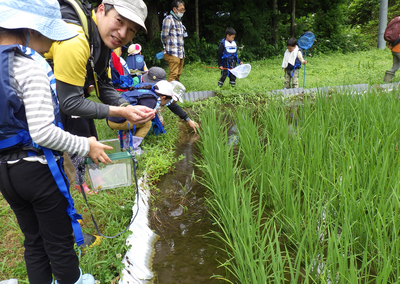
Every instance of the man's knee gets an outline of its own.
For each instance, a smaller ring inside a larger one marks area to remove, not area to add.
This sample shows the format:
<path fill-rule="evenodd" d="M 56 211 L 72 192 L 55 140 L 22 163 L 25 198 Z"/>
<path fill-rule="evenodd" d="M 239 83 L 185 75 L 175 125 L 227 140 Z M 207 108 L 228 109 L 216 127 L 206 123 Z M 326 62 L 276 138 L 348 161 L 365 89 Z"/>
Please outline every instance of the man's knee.
<path fill-rule="evenodd" d="M 172 55 L 166 54 L 165 53 L 164 57 L 166 61 L 170 64 L 177 64 L 177 66 L 180 62 L 180 59 L 177 57 Z"/>

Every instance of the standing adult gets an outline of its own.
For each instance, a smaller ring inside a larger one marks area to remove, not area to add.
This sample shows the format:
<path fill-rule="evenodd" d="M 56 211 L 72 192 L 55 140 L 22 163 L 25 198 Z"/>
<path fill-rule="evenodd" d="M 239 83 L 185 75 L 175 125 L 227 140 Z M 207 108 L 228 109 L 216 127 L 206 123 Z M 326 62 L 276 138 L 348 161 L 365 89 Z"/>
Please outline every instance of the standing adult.
<path fill-rule="evenodd" d="M 388 47 L 391 51 L 393 59 L 393 64 L 391 69 L 386 71 L 385 73 L 384 80 L 386 82 L 390 82 L 393 78 L 394 77 L 396 72 L 400 67 L 400 44 L 398 44 L 394 46 L 392 46 L 392 43 L 389 43 Z"/>
<path fill-rule="evenodd" d="M 95 126 L 93 119 L 102 119 L 109 116 L 126 118 L 133 125 L 147 122 L 154 117 L 155 111 L 144 106 L 132 106 L 115 90 L 108 73 L 111 51 L 125 45 L 134 38 L 137 32 L 141 29 L 147 32 L 144 22 L 147 16 L 147 7 L 142 0 L 103 0 L 96 10 L 88 11 L 84 6 L 78 7 L 81 13 L 76 12 L 78 0 L 64 0 L 61 9 L 63 19 L 76 29 L 78 36 L 64 42 L 55 42 L 45 56 L 53 61 L 60 107 L 65 130 L 73 134 L 89 137 L 96 136 Z M 76 169 L 77 173 L 76 182 L 77 188 L 80 189 L 82 184 L 85 191 L 90 191 L 84 180 L 84 170 L 80 171 Z M 91 95 L 88 90 L 90 86 L 95 86 L 95 91 L 102 104 L 85 98 Z M 71 159 L 75 167 L 81 163 L 84 157 L 72 153 Z M 82 14 L 87 16 L 81 19 Z"/>
<path fill-rule="evenodd" d="M 163 45 L 164 53 L 164 58 L 168 63 L 169 68 L 169 72 L 168 81 L 178 81 L 183 69 L 185 55 L 184 48 L 184 37 L 187 37 L 186 29 L 181 20 L 185 12 L 185 4 L 183 0 L 174 0 L 172 3 L 172 8 L 169 15 L 165 17 L 162 24 L 161 39 Z"/>

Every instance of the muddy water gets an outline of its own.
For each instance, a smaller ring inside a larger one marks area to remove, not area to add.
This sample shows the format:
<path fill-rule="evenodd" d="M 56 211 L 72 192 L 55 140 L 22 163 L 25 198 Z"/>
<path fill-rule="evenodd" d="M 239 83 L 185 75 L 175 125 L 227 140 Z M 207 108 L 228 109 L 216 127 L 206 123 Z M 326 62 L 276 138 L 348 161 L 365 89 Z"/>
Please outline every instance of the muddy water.
<path fill-rule="evenodd" d="M 177 150 L 177 157 L 182 154 L 186 157 L 176 163 L 176 171 L 164 176 L 157 186 L 160 192 L 154 193 L 156 201 L 152 201 L 151 228 L 161 237 L 155 244 L 155 254 L 153 260 L 153 270 L 155 275 L 153 283 L 169 284 L 176 283 L 228 283 L 211 277 L 217 275 L 226 275 L 225 269 L 217 268 L 219 264 L 217 260 L 223 261 L 225 254 L 217 248 L 222 245 L 215 240 L 203 237 L 212 230 L 219 230 L 213 225 L 204 200 L 206 190 L 199 182 L 192 178 L 193 173 L 200 175 L 199 170 L 194 167 L 195 157 L 197 153 L 195 142 L 198 136 L 192 133 L 184 136 Z"/>

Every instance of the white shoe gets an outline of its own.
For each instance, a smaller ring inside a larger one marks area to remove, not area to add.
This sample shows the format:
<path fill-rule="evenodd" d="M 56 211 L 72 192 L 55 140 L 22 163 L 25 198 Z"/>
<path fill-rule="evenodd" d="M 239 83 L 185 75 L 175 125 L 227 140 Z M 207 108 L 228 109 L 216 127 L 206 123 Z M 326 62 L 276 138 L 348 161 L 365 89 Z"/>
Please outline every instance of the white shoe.
<path fill-rule="evenodd" d="M 95 281 L 94 277 L 90 274 L 86 274 L 82 275 L 82 271 L 79 267 L 80 272 L 80 276 L 79 279 L 73 284 L 94 284 L 95 282 Z M 55 284 L 59 284 L 58 281 L 55 280 L 52 284 L 55 283 Z"/>

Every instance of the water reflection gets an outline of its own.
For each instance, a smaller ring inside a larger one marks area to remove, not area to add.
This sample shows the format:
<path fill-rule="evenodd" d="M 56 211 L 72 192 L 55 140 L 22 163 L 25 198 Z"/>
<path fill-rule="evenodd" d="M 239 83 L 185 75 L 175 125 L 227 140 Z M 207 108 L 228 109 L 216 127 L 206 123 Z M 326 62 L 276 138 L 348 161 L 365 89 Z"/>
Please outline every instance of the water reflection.
<path fill-rule="evenodd" d="M 161 191 L 157 193 L 156 200 L 151 207 L 156 208 L 153 212 L 151 218 L 151 227 L 160 237 L 155 246 L 156 253 L 153 259 L 153 269 L 155 276 L 154 283 L 211 283 L 227 283 L 212 277 L 214 275 L 225 275 L 225 269 L 217 268 L 220 263 L 216 260 L 223 261 L 224 253 L 219 250 L 220 243 L 213 239 L 203 237 L 212 230 L 219 230 L 212 223 L 204 202 L 204 197 L 206 190 L 199 182 L 192 178 L 193 170 L 196 175 L 201 173 L 194 166 L 196 151 L 195 141 L 197 137 L 195 134 L 187 134 L 181 141 L 177 151 L 177 156 L 182 154 L 186 157 L 177 163 L 175 172 L 164 176 L 156 187 Z"/>

